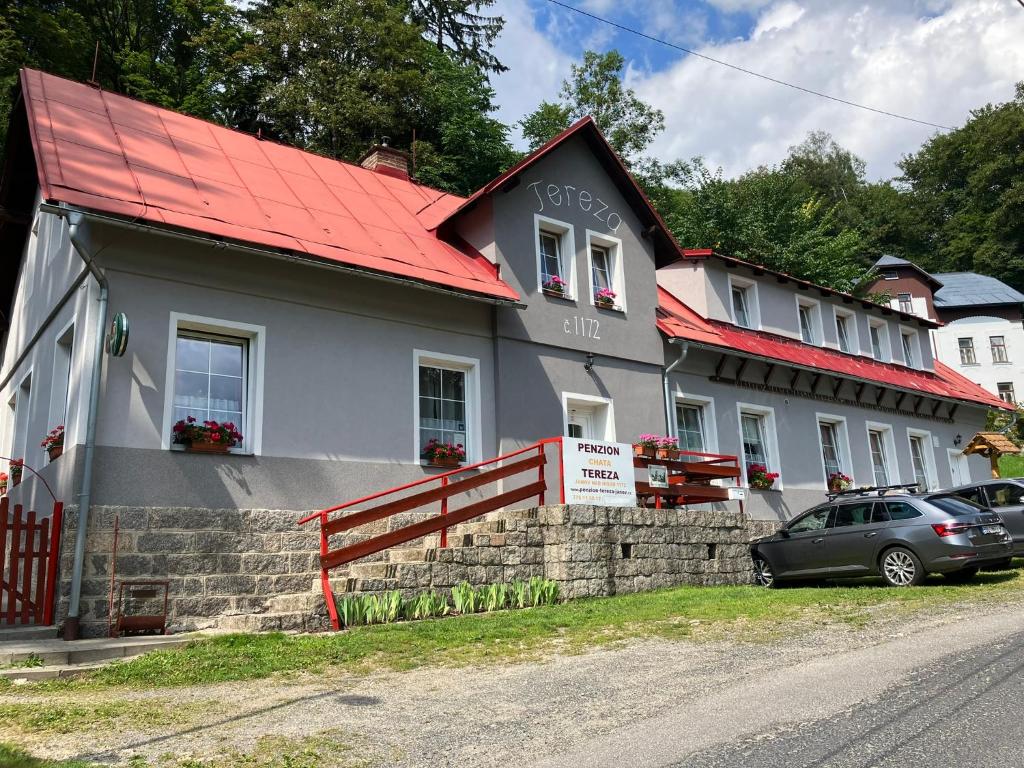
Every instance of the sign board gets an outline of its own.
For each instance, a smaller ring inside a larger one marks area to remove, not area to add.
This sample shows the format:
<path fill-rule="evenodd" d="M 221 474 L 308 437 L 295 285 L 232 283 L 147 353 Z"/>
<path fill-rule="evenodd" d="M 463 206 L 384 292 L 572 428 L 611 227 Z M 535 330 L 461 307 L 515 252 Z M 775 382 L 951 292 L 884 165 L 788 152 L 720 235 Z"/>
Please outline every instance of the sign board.
<path fill-rule="evenodd" d="M 729 500 L 746 501 L 748 496 L 748 489 L 744 487 L 728 487 L 728 496 Z"/>
<path fill-rule="evenodd" d="M 667 466 L 652 464 L 648 466 L 648 483 L 653 488 L 669 488 Z"/>
<path fill-rule="evenodd" d="M 128 319 L 124 313 L 117 313 L 113 317 L 107 339 L 107 350 L 109 354 L 115 357 L 120 357 L 124 355 L 127 347 L 129 334 Z"/>
<path fill-rule="evenodd" d="M 637 507 L 632 445 L 565 437 L 563 441 L 563 463 L 562 472 L 566 504 Z"/>

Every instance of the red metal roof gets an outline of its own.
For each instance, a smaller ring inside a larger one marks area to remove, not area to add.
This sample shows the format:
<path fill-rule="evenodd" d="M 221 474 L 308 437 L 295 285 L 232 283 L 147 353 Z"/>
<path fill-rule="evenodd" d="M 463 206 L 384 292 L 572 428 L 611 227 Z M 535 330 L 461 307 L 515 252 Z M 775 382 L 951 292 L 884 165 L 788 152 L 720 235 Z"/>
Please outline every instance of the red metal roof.
<path fill-rule="evenodd" d="M 24 69 L 21 81 L 43 199 L 251 244 L 305 254 L 359 269 L 499 299 L 516 300 L 519 295 L 497 276 L 496 269 L 438 237 L 432 227 L 461 205 L 464 199 L 405 180 L 319 156 L 38 71 Z"/>
<path fill-rule="evenodd" d="M 659 287 L 659 304 L 657 312 L 657 326 L 667 337 L 683 339 L 733 352 L 820 370 L 829 373 L 930 396 L 965 401 L 990 407 L 1012 409 L 1006 402 L 936 360 L 934 373 L 875 361 L 871 359 L 811 345 L 780 335 L 740 328 L 732 324 L 704 318 L 663 288 Z"/>

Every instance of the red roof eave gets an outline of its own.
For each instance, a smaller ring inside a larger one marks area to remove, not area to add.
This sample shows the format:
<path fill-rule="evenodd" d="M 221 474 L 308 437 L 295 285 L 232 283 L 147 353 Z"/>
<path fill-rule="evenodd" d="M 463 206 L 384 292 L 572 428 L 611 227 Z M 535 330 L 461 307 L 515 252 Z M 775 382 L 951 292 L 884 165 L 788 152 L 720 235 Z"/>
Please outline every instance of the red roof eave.
<path fill-rule="evenodd" d="M 935 360 L 935 373 L 880 362 L 769 333 L 740 328 L 728 323 L 706 320 L 665 290 L 659 287 L 658 329 L 669 338 L 678 338 L 731 353 L 785 363 L 927 396 L 967 402 L 993 408 L 1013 409 L 996 396 Z"/>

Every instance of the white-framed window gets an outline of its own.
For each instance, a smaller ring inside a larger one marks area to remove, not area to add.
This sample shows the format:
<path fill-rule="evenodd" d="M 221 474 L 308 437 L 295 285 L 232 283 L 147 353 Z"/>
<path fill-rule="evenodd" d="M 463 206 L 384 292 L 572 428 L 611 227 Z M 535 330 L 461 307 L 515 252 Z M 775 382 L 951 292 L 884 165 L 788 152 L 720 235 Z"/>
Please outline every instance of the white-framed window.
<path fill-rule="evenodd" d="M 992 359 L 993 363 L 1008 363 L 1009 361 L 1006 349 L 1005 337 L 1001 335 L 996 336 L 990 336 L 990 344 Z"/>
<path fill-rule="evenodd" d="M 689 395 L 677 395 L 675 399 L 675 432 L 681 449 L 701 453 L 718 453 L 717 432 L 713 399 Z"/>
<path fill-rule="evenodd" d="M 899 311 L 900 311 L 906 314 L 913 314 L 913 300 L 910 293 L 897 293 L 897 304 Z"/>
<path fill-rule="evenodd" d="M 414 452 L 416 462 L 423 461 L 423 450 L 431 439 L 463 445 L 468 463 L 475 463 L 482 460 L 482 438 L 479 359 L 414 349 Z"/>
<path fill-rule="evenodd" d="M 1007 403 L 1015 405 L 1016 401 L 1013 382 L 1001 382 L 997 384 L 998 397 Z"/>
<path fill-rule="evenodd" d="M 884 321 L 869 319 L 869 333 L 871 348 L 871 354 L 874 359 L 881 362 L 891 362 L 892 356 L 889 344 L 889 337 L 887 325 Z"/>
<path fill-rule="evenodd" d="M 866 422 L 869 455 L 871 462 L 874 485 L 880 487 L 894 484 L 898 479 L 898 473 L 894 463 L 896 452 L 892 426 L 888 424 L 873 422 Z"/>
<path fill-rule="evenodd" d="M 883 274 L 883 280 L 898 280 L 898 273 L 894 271 L 884 271 Z"/>
<path fill-rule="evenodd" d="M 602 397 L 568 392 L 563 392 L 561 396 L 563 415 L 563 434 L 569 437 L 615 442 L 615 432 L 614 405 L 611 399 Z"/>
<path fill-rule="evenodd" d="M 59 334 L 55 343 L 54 352 L 53 374 L 51 380 L 51 395 L 50 399 L 47 430 L 53 429 L 59 425 L 65 425 L 65 444 L 70 446 L 71 442 L 69 434 L 71 426 L 68 422 L 68 410 L 71 394 L 71 377 L 73 368 L 72 364 L 74 348 L 75 327 L 72 322 Z"/>
<path fill-rule="evenodd" d="M 759 304 L 758 300 L 757 283 L 730 275 L 729 282 L 730 305 L 733 323 L 738 326 L 751 329 L 760 329 Z"/>
<path fill-rule="evenodd" d="M 900 333 L 902 346 L 903 358 L 906 366 L 916 368 L 922 367 L 921 356 L 919 346 L 919 337 L 917 332 L 911 329 L 901 328 Z"/>
<path fill-rule="evenodd" d="M 838 348 L 843 352 L 850 354 L 856 354 L 859 350 L 859 339 L 856 324 L 856 317 L 854 313 L 835 308 L 834 313 Z"/>
<path fill-rule="evenodd" d="M 13 428 L 10 458 L 25 458 L 29 464 L 34 466 L 38 463 L 26 455 L 28 451 L 28 437 L 29 421 L 32 408 L 32 370 L 22 380 L 9 403 L 12 412 Z"/>
<path fill-rule="evenodd" d="M 908 428 L 907 432 L 911 461 L 911 465 L 914 475 L 914 482 L 918 484 L 918 490 L 922 492 L 939 489 L 939 486 L 935 463 L 932 437 L 930 432 Z"/>
<path fill-rule="evenodd" d="M 169 325 L 164 420 L 161 444 L 164 449 L 173 448 L 173 424 L 189 415 L 201 421 L 233 422 L 244 440 L 231 452 L 260 455 L 262 448 L 262 424 L 266 327 L 226 320 L 172 312 Z"/>
<path fill-rule="evenodd" d="M 958 339 L 958 343 L 961 365 L 977 365 L 973 337 L 962 337 Z"/>
<path fill-rule="evenodd" d="M 801 340 L 806 344 L 821 345 L 823 338 L 820 305 L 817 301 L 798 296 L 796 298 L 798 323 Z"/>
<path fill-rule="evenodd" d="M 608 289 L 614 293 L 613 307 L 625 312 L 626 304 L 621 240 L 589 230 L 587 230 L 588 273 L 591 303 L 597 306 L 597 292 L 603 289 Z"/>
<path fill-rule="evenodd" d="M 818 428 L 818 435 L 825 481 L 827 488 L 829 476 L 836 473 L 842 473 L 852 478 L 853 474 L 846 418 L 833 415 L 818 413 L 816 417 Z"/>
<path fill-rule="evenodd" d="M 737 407 L 744 485 L 747 481 L 747 468 L 753 464 L 763 464 L 770 472 L 779 473 L 780 477 L 775 481 L 774 488 L 782 491 L 783 483 L 776 429 L 775 413 L 773 408 L 745 403 L 737 403 Z"/>
<path fill-rule="evenodd" d="M 576 252 L 574 238 L 574 229 L 571 224 L 535 214 L 534 219 L 534 237 L 536 248 L 538 276 L 538 291 L 542 291 L 556 278 L 564 283 L 563 294 L 567 299 L 576 299 Z"/>

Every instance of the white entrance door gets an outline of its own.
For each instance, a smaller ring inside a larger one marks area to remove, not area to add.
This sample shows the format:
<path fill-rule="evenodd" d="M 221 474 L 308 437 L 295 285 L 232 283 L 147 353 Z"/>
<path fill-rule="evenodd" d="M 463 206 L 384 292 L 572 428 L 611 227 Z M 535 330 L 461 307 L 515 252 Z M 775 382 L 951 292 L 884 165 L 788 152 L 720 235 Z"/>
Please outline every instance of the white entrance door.
<path fill-rule="evenodd" d="M 967 484 L 971 482 L 969 464 L 966 456 L 960 450 L 948 449 L 948 455 L 953 487 Z"/>
<path fill-rule="evenodd" d="M 585 439 L 596 439 L 594 427 L 594 413 L 593 409 L 575 407 L 571 407 L 568 414 L 567 425 L 567 437 Z"/>

